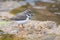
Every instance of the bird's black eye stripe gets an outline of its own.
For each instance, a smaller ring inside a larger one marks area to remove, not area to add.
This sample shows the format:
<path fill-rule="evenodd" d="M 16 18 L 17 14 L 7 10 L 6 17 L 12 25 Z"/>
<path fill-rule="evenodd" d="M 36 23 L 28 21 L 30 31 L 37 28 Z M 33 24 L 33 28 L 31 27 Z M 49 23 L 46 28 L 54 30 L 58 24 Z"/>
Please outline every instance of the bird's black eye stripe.
<path fill-rule="evenodd" d="M 27 15 L 30 16 L 30 14 Z"/>

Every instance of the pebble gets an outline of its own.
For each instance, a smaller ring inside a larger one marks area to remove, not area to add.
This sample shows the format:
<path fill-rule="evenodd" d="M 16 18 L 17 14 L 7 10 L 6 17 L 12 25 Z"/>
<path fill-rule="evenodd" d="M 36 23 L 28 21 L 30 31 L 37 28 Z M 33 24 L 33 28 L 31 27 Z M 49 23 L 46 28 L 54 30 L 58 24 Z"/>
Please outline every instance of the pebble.
<path fill-rule="evenodd" d="M 22 26 L 18 26 L 18 23 L 17 25 L 15 21 L 15 23 L 13 22 L 12 24 L 8 25 L 5 25 L 3 28 L 1 25 L 0 29 L 7 33 L 12 34 L 17 34 L 17 36 L 21 37 L 21 36 L 26 38 L 26 37 L 31 39 L 32 37 L 32 39 L 41 37 L 45 35 L 52 34 L 54 34 L 59 35 L 60 33 L 60 25 L 58 25 L 53 21 L 41 21 L 29 20 L 29 22 L 25 24 L 24 25 L 24 29 Z M 53 40 L 54 37 L 49 37 L 45 39 L 41 39 L 44 40 L 49 40 L 47 39 L 52 40 Z M 12 25 L 13 24 L 13 27 Z M 2 28 L 1 29 L 1 27 L 2 27 Z M 50 27 L 50 28 L 49 29 L 49 27 Z"/>

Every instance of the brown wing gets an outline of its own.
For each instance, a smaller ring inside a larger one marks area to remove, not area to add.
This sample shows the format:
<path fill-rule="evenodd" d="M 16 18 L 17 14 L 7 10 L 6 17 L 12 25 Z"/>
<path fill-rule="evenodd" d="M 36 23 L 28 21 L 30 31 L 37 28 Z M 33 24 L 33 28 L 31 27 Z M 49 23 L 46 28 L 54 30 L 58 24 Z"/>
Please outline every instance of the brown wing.
<path fill-rule="evenodd" d="M 27 16 L 25 15 L 21 16 L 23 15 L 21 15 L 11 18 L 11 20 L 19 20 L 17 21 L 21 20 L 25 20 Z"/>

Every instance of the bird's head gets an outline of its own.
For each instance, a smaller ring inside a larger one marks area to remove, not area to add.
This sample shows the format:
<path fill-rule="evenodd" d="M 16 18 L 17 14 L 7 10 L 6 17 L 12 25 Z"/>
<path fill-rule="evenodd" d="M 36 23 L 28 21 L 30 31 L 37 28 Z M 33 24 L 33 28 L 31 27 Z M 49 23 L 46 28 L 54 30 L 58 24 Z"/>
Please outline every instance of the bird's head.
<path fill-rule="evenodd" d="M 32 15 L 33 16 L 32 12 L 29 8 L 28 11 L 27 9 L 25 14 L 29 16 L 30 19 Z"/>

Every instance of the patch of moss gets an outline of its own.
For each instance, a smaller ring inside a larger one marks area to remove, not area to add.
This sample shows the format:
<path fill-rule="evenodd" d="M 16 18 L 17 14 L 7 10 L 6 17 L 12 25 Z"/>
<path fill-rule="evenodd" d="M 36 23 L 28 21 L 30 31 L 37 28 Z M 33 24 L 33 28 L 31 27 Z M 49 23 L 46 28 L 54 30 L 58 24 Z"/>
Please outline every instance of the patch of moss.
<path fill-rule="evenodd" d="M 1 36 L 0 40 L 28 40 L 26 38 L 20 37 L 22 38 L 15 36 L 17 35 L 11 34 L 3 34 L 1 35 L 2 37 Z"/>
<path fill-rule="evenodd" d="M 26 5 L 19 7 L 16 8 L 10 11 L 10 13 L 16 15 L 16 14 L 21 12 L 24 11 L 24 10 L 29 8 L 31 6 L 27 3 Z"/>
<path fill-rule="evenodd" d="M 12 34 L 4 34 L 0 35 L 2 36 L 0 39 L 1 40 L 13 40 L 14 39 L 14 35 Z"/>
<path fill-rule="evenodd" d="M 0 32 L 3 32 L 1 29 Z"/>
<path fill-rule="evenodd" d="M 49 5 L 47 9 L 49 9 L 47 10 L 53 13 L 55 12 L 60 13 L 60 4 L 53 4 Z"/>

